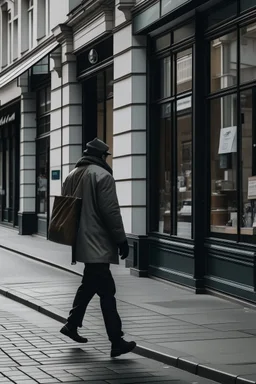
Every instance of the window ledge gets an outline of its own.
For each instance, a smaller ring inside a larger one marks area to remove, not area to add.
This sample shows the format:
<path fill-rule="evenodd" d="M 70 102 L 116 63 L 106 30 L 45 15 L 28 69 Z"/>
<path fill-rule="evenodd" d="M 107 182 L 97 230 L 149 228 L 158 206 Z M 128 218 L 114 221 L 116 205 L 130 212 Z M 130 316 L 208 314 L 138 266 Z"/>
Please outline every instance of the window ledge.
<path fill-rule="evenodd" d="M 233 235 L 237 234 L 237 227 L 223 226 L 211 226 L 211 232 L 216 233 L 221 233 Z M 249 235 L 251 236 L 256 235 L 256 227 L 245 227 L 240 230 L 241 235 Z"/>

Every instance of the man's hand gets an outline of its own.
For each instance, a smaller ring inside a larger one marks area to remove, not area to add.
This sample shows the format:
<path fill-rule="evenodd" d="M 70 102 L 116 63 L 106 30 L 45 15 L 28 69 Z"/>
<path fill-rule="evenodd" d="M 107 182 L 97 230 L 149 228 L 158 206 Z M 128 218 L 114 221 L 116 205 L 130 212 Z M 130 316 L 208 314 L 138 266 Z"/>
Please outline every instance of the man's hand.
<path fill-rule="evenodd" d="M 119 255 L 120 255 L 122 260 L 126 259 L 128 257 L 129 253 L 129 246 L 127 240 L 126 241 L 122 242 L 124 243 L 118 244 L 119 251 Z"/>

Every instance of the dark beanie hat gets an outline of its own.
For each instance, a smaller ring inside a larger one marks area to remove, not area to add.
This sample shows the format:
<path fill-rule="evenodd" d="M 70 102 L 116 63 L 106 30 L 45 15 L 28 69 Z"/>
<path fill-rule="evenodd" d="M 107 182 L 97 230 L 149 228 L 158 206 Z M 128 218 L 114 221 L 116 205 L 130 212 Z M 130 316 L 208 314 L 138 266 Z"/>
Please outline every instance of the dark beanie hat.
<path fill-rule="evenodd" d="M 94 139 L 86 144 L 86 150 L 84 151 L 84 155 L 93 155 L 99 157 L 100 157 L 105 154 L 106 155 L 111 155 L 111 153 L 109 151 L 109 146 L 105 143 L 97 138 Z"/>

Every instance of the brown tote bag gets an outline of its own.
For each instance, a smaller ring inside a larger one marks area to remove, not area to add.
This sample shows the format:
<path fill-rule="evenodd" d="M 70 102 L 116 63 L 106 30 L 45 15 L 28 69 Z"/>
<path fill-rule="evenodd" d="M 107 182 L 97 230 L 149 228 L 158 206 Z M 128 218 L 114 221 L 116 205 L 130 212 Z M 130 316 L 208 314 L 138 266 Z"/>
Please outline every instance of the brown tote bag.
<path fill-rule="evenodd" d="M 55 196 L 52 214 L 51 219 L 49 226 L 49 232 L 48 237 L 50 241 L 61 244 L 69 246 L 75 246 L 76 240 L 80 219 L 81 210 L 82 206 L 82 199 L 77 197 L 73 196 L 78 188 L 84 173 L 86 169 L 84 169 L 84 172 L 82 172 L 75 189 L 72 188 L 72 196 Z"/>

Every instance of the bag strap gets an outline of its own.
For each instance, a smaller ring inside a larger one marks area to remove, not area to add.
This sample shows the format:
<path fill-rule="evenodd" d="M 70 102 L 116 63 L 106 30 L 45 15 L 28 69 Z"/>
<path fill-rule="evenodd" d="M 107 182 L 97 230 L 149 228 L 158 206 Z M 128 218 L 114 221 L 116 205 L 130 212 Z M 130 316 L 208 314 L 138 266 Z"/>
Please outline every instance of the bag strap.
<path fill-rule="evenodd" d="M 84 174 L 88 167 L 89 166 L 85 166 L 84 168 L 83 166 L 83 171 L 81 171 L 77 181 L 74 187 L 74 174 L 70 177 L 72 177 L 71 184 L 71 194 L 73 197 L 76 193 L 81 183 L 82 177 L 83 179 Z"/>

